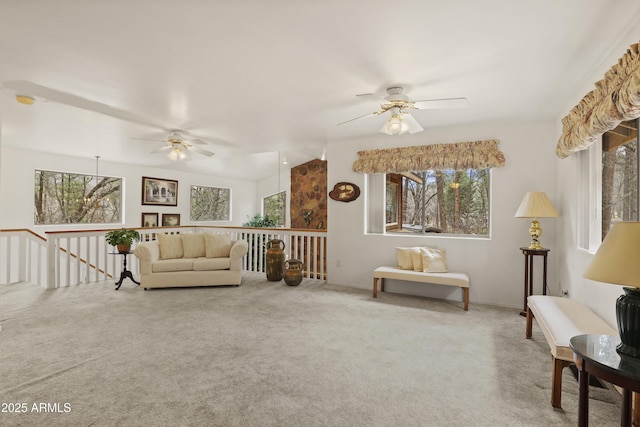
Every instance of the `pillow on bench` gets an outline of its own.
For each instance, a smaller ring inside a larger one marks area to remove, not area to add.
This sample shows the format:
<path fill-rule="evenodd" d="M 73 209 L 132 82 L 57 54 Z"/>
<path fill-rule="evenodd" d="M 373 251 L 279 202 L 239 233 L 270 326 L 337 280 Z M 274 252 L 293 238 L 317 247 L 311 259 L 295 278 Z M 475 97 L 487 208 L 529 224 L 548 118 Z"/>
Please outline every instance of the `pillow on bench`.
<path fill-rule="evenodd" d="M 430 246 L 418 246 L 416 247 L 396 247 L 396 252 L 398 267 L 404 270 L 411 270 L 419 272 L 447 272 L 446 255 L 446 251 Z"/>

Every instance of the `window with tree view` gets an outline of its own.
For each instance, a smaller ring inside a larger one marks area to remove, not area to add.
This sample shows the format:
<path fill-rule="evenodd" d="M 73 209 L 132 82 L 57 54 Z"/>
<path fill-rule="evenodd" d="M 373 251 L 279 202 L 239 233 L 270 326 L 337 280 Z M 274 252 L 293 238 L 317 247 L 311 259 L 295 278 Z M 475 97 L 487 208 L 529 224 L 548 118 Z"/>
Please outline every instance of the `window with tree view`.
<path fill-rule="evenodd" d="M 267 217 L 273 221 L 277 227 L 285 227 L 286 211 L 286 192 L 284 191 L 263 198 L 263 215 Z"/>
<path fill-rule="evenodd" d="M 191 221 L 229 221 L 231 218 L 231 189 L 227 188 L 222 188 L 199 186 L 191 185 L 190 210 L 190 217 Z"/>
<path fill-rule="evenodd" d="M 616 128 L 603 134 L 602 139 L 602 239 L 604 239 L 607 233 L 616 222 L 627 221 L 638 221 L 638 166 L 639 162 L 638 145 L 638 119 L 620 123 Z"/>
<path fill-rule="evenodd" d="M 49 224 L 117 223 L 122 222 L 121 209 L 121 199 L 122 179 L 119 178 L 48 171 L 36 170 L 34 186 L 34 224 L 38 225 Z"/>
<path fill-rule="evenodd" d="M 489 235 L 490 178 L 489 169 L 468 169 L 459 171 L 449 170 L 437 171 L 431 170 L 397 174 L 386 174 L 386 230 L 393 232 L 425 233 L 429 232 L 455 234 L 485 236 Z"/>

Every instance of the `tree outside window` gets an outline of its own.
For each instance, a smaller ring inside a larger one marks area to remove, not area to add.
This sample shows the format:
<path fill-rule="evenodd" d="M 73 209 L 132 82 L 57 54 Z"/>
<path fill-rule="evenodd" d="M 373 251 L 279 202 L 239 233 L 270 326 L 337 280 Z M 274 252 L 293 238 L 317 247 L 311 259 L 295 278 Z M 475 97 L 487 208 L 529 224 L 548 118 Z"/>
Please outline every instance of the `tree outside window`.
<path fill-rule="evenodd" d="M 440 171 L 418 171 L 400 174 L 387 174 L 387 183 L 386 212 L 397 211 L 401 220 L 391 228 L 387 227 L 387 231 L 395 231 L 419 233 L 432 232 L 442 233 L 485 236 L 489 235 L 489 182 L 489 169 L 469 169 L 461 171 L 448 170 Z M 402 186 L 398 195 L 388 193 L 397 191 L 394 183 Z"/>
<path fill-rule="evenodd" d="M 229 221 L 231 218 L 231 189 L 227 188 L 218 188 L 192 185 L 190 199 L 190 221 Z"/>
<path fill-rule="evenodd" d="M 121 200 L 122 179 L 118 178 L 39 170 L 35 170 L 34 191 L 34 225 L 51 224 L 122 223 Z"/>
<path fill-rule="evenodd" d="M 286 190 L 278 193 L 263 198 L 263 212 L 264 216 L 269 218 L 275 223 L 276 227 L 284 227 L 286 219 Z"/>
<path fill-rule="evenodd" d="M 603 134 L 602 139 L 602 240 L 614 224 L 621 221 L 638 221 L 638 165 L 639 161 L 638 148 L 638 119 L 620 123 L 616 128 Z"/>

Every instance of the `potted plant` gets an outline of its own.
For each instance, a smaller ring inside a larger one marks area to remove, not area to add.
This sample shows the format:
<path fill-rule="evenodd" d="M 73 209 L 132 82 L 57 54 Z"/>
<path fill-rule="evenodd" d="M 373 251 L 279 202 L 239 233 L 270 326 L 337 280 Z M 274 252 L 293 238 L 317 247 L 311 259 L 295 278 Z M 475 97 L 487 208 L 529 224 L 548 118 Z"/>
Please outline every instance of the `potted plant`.
<path fill-rule="evenodd" d="M 136 241 L 140 240 L 140 236 L 138 231 L 131 229 L 122 228 L 109 231 L 105 235 L 105 239 L 107 243 L 113 246 L 117 246 L 118 252 L 123 253 L 129 252 L 134 240 Z"/>

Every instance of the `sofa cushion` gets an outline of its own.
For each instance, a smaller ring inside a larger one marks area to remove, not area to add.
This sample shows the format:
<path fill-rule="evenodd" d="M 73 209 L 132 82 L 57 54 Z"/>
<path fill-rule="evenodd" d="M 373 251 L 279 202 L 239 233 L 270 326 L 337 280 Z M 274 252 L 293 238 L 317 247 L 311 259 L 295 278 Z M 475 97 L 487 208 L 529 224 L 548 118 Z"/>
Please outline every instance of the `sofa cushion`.
<path fill-rule="evenodd" d="M 159 260 L 152 263 L 152 272 L 155 273 L 161 272 L 184 271 L 189 271 L 193 270 L 194 260 L 193 258 L 178 258 L 172 259 Z"/>
<path fill-rule="evenodd" d="M 185 258 L 192 258 L 205 257 L 206 255 L 204 233 L 184 233 L 186 234 L 181 234 L 183 250 Z"/>
<path fill-rule="evenodd" d="M 220 257 L 216 258 L 198 258 L 194 260 L 193 265 L 193 270 L 196 271 L 229 270 L 230 266 L 230 258 L 226 257 Z"/>
<path fill-rule="evenodd" d="M 158 234 L 159 254 L 159 259 L 174 259 L 183 257 L 183 251 L 182 240 L 180 235 L 173 235 L 161 233 Z"/>
<path fill-rule="evenodd" d="M 440 250 L 432 248 L 425 247 L 420 249 L 422 254 L 423 272 L 438 273 L 444 273 L 448 272 L 446 260 L 446 251 L 443 249 Z"/>
<path fill-rule="evenodd" d="M 205 237 L 205 243 L 206 257 L 208 258 L 229 257 L 231 249 L 231 240 L 229 234 L 220 234 L 206 233 L 204 239 Z"/>

